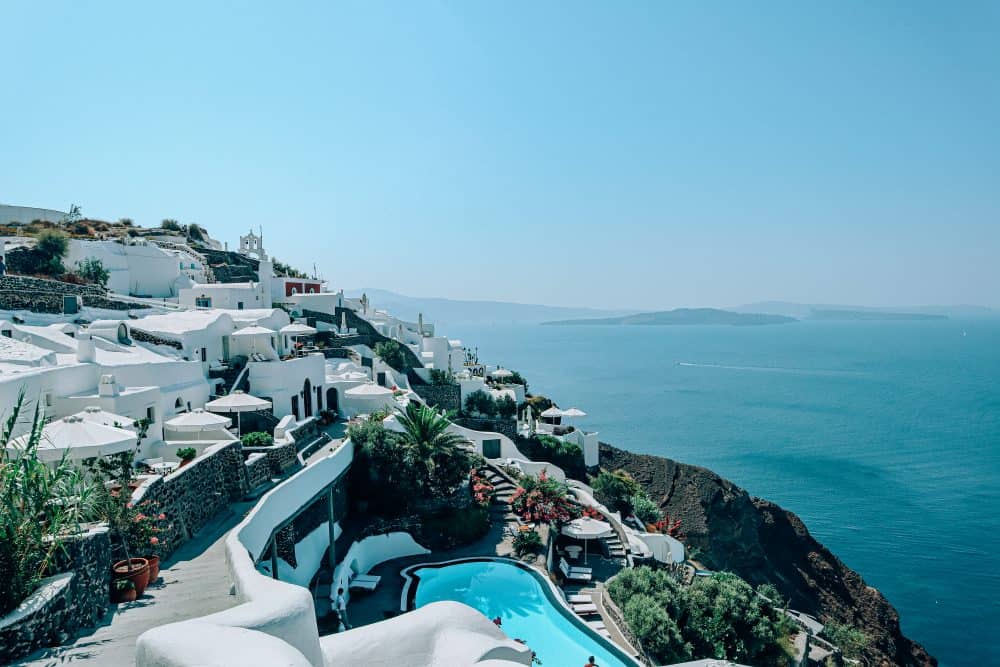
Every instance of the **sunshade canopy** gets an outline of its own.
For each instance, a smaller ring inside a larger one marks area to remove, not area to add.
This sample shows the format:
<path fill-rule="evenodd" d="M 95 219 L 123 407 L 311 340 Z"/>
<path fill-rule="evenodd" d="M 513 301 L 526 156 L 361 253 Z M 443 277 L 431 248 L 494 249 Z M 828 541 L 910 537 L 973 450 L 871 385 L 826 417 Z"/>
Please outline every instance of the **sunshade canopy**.
<path fill-rule="evenodd" d="M 272 406 L 270 401 L 255 397 L 240 390 L 236 390 L 227 395 L 206 403 L 205 408 L 212 412 L 247 412 L 263 410 Z"/>
<path fill-rule="evenodd" d="M 180 414 L 164 422 L 164 426 L 175 431 L 186 432 L 198 432 L 223 428 L 228 428 L 232 423 L 231 419 L 207 412 L 199 407 L 190 412 Z"/>
<path fill-rule="evenodd" d="M 74 460 L 112 455 L 133 449 L 137 444 L 137 435 L 130 431 L 85 420 L 77 414 L 52 422 L 44 427 L 38 447 L 38 457 L 45 461 L 59 460 L 65 455 Z M 29 437 L 25 435 L 16 439 L 6 448 L 10 451 L 22 450 L 27 446 Z"/>

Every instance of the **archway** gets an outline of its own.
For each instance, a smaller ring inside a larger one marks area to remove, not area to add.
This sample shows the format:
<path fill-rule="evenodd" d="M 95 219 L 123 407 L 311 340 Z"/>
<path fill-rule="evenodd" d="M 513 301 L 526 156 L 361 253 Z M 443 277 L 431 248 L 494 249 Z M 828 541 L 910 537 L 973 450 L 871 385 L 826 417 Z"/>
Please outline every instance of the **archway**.
<path fill-rule="evenodd" d="M 338 390 L 335 388 L 329 388 L 326 393 L 326 408 L 335 413 L 339 413 L 338 394 Z"/>
<path fill-rule="evenodd" d="M 303 390 L 303 394 L 304 418 L 308 418 L 312 416 L 312 387 L 309 379 L 308 378 L 304 381 Z"/>

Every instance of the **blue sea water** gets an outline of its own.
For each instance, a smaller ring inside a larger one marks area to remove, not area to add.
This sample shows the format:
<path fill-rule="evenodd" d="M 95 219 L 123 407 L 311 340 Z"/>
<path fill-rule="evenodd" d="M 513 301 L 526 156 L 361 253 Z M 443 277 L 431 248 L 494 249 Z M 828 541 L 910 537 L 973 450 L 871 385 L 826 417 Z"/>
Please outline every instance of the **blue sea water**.
<path fill-rule="evenodd" d="M 710 468 L 748 490 L 799 514 L 816 538 L 887 596 L 900 613 L 903 633 L 920 642 L 946 666 L 1000 664 L 1000 644 L 994 640 L 1000 623 L 1000 320 L 948 320 L 895 322 L 808 322 L 762 327 L 631 327 L 512 325 L 453 325 L 442 328 L 479 350 L 481 359 L 518 370 L 528 378 L 531 391 L 554 397 L 562 407 L 577 406 L 589 414 L 579 425 L 600 432 L 602 440 L 633 451 L 661 455 Z"/>

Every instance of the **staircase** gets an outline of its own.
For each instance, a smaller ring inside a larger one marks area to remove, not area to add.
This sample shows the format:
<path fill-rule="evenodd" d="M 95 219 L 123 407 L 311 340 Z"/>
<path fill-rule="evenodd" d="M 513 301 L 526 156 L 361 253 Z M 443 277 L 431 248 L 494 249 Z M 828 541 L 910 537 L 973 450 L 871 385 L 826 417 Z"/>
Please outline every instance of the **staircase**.
<path fill-rule="evenodd" d="M 625 559 L 627 556 L 627 552 L 623 544 L 617 535 L 613 535 L 612 537 L 604 538 L 601 540 L 605 554 L 612 559 Z"/>
<path fill-rule="evenodd" d="M 517 485 L 507 474 L 492 464 L 486 463 L 476 472 L 494 487 L 494 494 L 490 509 L 491 520 L 503 522 L 513 521 L 517 518 L 511 507 L 510 502 Z"/>

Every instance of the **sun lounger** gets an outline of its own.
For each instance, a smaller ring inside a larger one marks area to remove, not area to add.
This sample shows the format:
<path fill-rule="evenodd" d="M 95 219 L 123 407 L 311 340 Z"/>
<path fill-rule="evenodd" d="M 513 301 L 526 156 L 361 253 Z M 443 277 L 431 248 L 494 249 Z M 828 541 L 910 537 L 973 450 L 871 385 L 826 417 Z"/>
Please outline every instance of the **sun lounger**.
<path fill-rule="evenodd" d="M 380 576 L 366 575 L 354 575 L 349 582 L 349 588 L 354 589 L 358 589 L 368 591 L 373 591 L 376 589 L 381 578 Z"/>
<path fill-rule="evenodd" d="M 607 628 L 603 621 L 587 621 L 587 625 L 597 631 L 604 630 Z"/>
<path fill-rule="evenodd" d="M 560 570 L 565 579 L 573 581 L 588 582 L 592 580 L 592 574 L 574 571 L 569 568 L 564 559 L 561 559 L 559 565 Z"/>
<path fill-rule="evenodd" d="M 576 604 L 572 605 L 574 612 L 580 615 L 594 614 L 598 613 L 598 607 L 592 603 L 587 604 Z"/>
<path fill-rule="evenodd" d="M 567 601 L 571 604 L 584 604 L 592 602 L 592 596 L 585 594 L 571 594 L 566 596 Z"/>
<path fill-rule="evenodd" d="M 592 575 L 592 568 L 580 566 L 573 566 L 569 565 L 565 558 L 561 558 L 560 563 L 561 567 L 565 567 L 567 569 L 571 572 L 587 575 Z"/>

